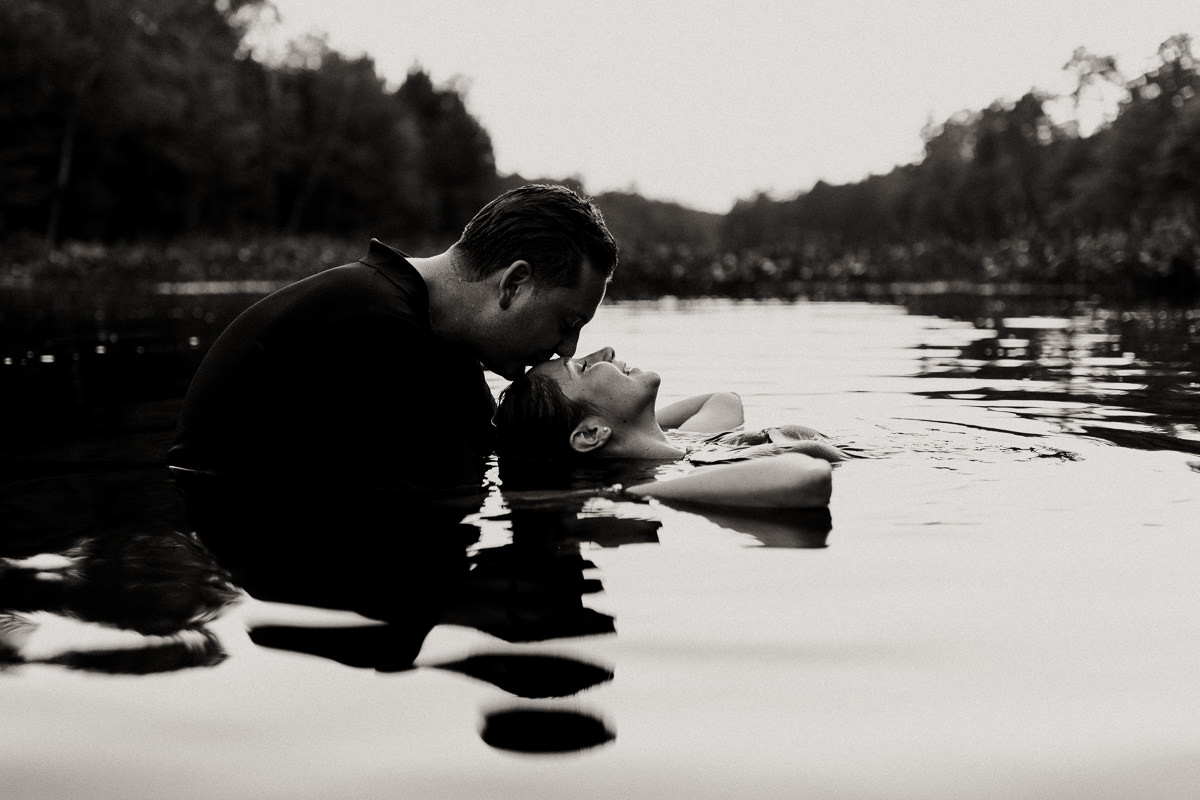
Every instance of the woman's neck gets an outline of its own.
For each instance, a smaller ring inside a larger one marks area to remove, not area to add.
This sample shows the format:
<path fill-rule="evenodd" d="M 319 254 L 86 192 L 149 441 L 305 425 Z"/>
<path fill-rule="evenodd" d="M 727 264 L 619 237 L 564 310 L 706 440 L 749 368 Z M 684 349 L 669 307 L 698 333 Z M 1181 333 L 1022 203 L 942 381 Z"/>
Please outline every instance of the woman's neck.
<path fill-rule="evenodd" d="M 685 450 L 672 444 L 668 439 L 651 410 L 650 415 L 639 424 L 628 428 L 623 432 L 617 434 L 606 449 L 611 457 L 656 459 L 677 459 L 687 455 Z"/>

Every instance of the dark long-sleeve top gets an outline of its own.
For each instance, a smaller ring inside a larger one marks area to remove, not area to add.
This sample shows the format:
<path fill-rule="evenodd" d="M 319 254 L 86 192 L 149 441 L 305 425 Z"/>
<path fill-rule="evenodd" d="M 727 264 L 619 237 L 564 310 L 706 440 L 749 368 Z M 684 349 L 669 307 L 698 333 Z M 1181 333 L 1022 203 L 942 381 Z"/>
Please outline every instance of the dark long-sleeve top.
<path fill-rule="evenodd" d="M 319 474 L 434 490 L 480 485 L 482 456 L 491 451 L 494 402 L 479 363 L 470 353 L 439 340 L 430 326 L 428 291 L 421 276 L 402 253 L 372 239 L 367 256 L 356 262 L 327 270 L 268 295 L 241 314 L 215 342 L 196 373 L 183 404 L 169 464 L 193 470 L 245 476 L 258 475 Z"/>

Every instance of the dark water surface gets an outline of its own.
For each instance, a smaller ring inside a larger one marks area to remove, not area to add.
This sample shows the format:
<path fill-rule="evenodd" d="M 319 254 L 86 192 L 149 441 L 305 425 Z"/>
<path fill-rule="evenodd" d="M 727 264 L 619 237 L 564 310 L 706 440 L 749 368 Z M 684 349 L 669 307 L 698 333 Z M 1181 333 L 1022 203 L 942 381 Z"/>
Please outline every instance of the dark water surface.
<path fill-rule="evenodd" d="M 911 312 L 885 304 L 678 302 L 606 306 L 584 333 L 583 351 L 611 343 L 626 361 L 663 374 L 663 400 L 721 388 L 742 393 L 749 427 L 792 422 L 820 428 L 861 457 L 837 466 L 830 513 L 752 515 L 627 502 L 587 491 L 623 474 L 572 475 L 577 494 L 518 501 L 504 496 L 505 473 L 493 468 L 487 498 L 465 516 L 423 510 L 394 495 L 315 486 L 258 486 L 199 521 L 187 520 L 162 460 L 181 391 L 199 355 L 247 296 L 179 294 L 178 287 L 149 298 L 106 299 L 81 316 L 79 299 L 49 303 L 53 318 L 5 299 L 3 533 L 0 539 L 0 753 L 6 797 L 655 797 L 1180 798 L 1200 793 L 1200 590 L 1195 579 L 1200 561 L 1200 313 L 1180 308 L 1114 310 L 1042 299 L 911 299 Z"/>

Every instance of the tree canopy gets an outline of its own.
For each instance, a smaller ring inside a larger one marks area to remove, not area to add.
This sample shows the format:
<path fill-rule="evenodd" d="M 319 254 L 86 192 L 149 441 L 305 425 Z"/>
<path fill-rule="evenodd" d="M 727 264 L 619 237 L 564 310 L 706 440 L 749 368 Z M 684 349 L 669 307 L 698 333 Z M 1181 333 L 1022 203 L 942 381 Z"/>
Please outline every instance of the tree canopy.
<path fill-rule="evenodd" d="M 497 181 L 489 136 L 468 112 L 458 87 L 435 87 L 427 73 L 415 68 L 399 88 L 389 89 L 369 57 L 347 58 L 315 38 L 293 42 L 287 58 L 275 66 L 250 59 L 242 40 L 264 0 L 0 0 L 0 235 L 37 231 L 53 242 L 63 239 L 132 240 L 170 237 L 184 233 L 311 232 L 388 235 L 410 228 L 432 237 L 462 226 L 465 209 L 473 211 L 494 193 Z"/>
<path fill-rule="evenodd" d="M 843 248 L 947 238 L 972 245 L 1001 239 L 1093 236 L 1119 230 L 1140 236 L 1163 224 L 1200 232 L 1200 79 L 1189 36 L 1180 33 L 1159 46 L 1157 67 L 1131 81 L 1120 77 L 1113 58 L 1077 50 L 1065 67 L 1077 76 L 1076 99 L 1098 80 L 1119 86 L 1126 93 L 1115 118 L 1090 136 L 1081 136 L 1075 123 L 1055 123 L 1046 109 L 1051 97 L 1034 89 L 1012 102 L 996 102 L 981 111 L 963 111 L 924 131 L 925 153 L 921 161 L 853 184 L 834 186 L 822 183 L 786 202 L 760 198 L 739 202 L 727 220 L 730 238 L 739 246 L 806 242 Z"/>

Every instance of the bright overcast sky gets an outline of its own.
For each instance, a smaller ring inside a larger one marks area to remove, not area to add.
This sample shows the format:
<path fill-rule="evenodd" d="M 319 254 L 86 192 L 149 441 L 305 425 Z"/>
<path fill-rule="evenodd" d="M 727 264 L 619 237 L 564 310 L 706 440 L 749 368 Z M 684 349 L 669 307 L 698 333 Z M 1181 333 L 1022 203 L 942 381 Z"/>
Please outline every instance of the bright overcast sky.
<path fill-rule="evenodd" d="M 1013 100 L 1034 87 L 1062 93 L 1072 88 L 1062 68 L 1077 46 L 1115 57 L 1129 78 L 1145 72 L 1163 39 L 1181 31 L 1200 37 L 1200 0 L 907 0 L 595 0 L 273 0 L 282 18 L 273 42 L 324 31 L 332 48 L 348 55 L 369 54 L 387 80 L 398 84 L 415 63 L 428 71 L 436 84 L 465 78 L 467 106 L 490 134 L 499 171 L 531 177 L 580 176 L 590 194 L 620 188 L 706 210 L 726 212 L 735 200 L 763 191 L 787 198 L 821 180 L 846 183 L 920 159 L 922 126 L 963 109 L 979 110 L 997 99 Z"/>

